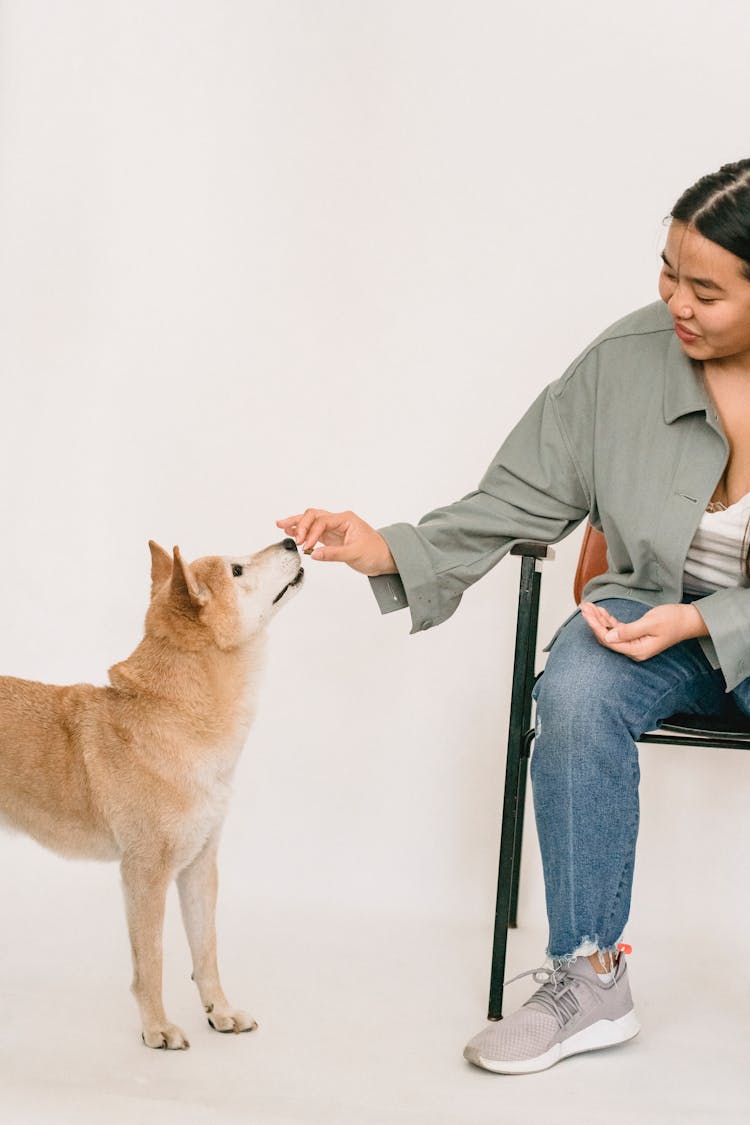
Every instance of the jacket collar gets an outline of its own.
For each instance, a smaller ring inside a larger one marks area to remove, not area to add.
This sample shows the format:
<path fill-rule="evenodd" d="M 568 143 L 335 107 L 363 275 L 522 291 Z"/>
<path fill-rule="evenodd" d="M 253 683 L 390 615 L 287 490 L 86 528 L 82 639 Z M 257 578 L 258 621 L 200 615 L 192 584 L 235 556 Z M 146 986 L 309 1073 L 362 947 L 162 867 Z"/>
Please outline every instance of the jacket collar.
<path fill-rule="evenodd" d="M 668 346 L 665 362 L 665 373 L 663 406 L 665 421 L 670 424 L 682 416 L 699 411 L 704 411 L 708 417 L 714 415 L 713 405 L 705 388 L 701 363 L 691 360 L 683 351 L 677 337 L 673 333 Z"/>

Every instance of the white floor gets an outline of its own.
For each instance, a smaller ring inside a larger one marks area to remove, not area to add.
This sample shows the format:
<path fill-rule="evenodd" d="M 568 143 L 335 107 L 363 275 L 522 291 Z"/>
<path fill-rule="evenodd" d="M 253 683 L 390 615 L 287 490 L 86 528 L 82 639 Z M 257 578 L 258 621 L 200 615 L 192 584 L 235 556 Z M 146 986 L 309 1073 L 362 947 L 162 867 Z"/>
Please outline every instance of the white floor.
<path fill-rule="evenodd" d="M 0 1025 L 0 1073 L 3 1120 L 12 1123 L 146 1123 L 241 1122 L 256 1125 L 402 1125 L 475 1125 L 547 1121 L 553 1123 L 747 1122 L 750 1118 L 750 974 L 738 943 L 717 958 L 696 934 L 659 964 L 660 935 L 633 931 L 627 935 L 638 947 L 629 963 L 642 1033 L 629 1045 L 571 1059 L 540 1075 L 508 1078 L 479 1071 L 462 1061 L 463 1044 L 485 1020 L 489 928 L 394 918 L 290 912 L 244 905 L 236 893 L 222 907 L 220 926 L 223 977 L 230 999 L 253 1012 L 261 1026 L 253 1035 L 222 1036 L 209 1029 L 189 978 L 190 968 L 175 901 L 170 901 L 166 933 L 165 993 L 168 1013 L 186 1030 L 193 1046 L 186 1052 L 154 1052 L 141 1045 L 135 1005 L 128 992 L 129 961 L 116 868 L 51 863 L 47 856 L 38 870 L 59 875 L 52 886 L 12 879 L 0 945 L 0 985 L 5 1016 Z M 511 935 L 509 975 L 540 964 L 545 933 L 521 928 Z M 507 1010 L 516 1006 L 534 987 L 530 978 L 513 986 Z"/>

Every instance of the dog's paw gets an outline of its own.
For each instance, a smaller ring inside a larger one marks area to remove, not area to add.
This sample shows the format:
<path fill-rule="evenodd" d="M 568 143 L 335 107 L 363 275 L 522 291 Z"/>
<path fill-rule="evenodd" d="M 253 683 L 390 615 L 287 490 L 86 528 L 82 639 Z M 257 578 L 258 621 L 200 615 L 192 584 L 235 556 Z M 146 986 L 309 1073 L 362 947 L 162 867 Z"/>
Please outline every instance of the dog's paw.
<path fill-rule="evenodd" d="M 177 1026 L 172 1024 L 143 1028 L 142 1039 L 146 1046 L 156 1049 L 185 1050 L 191 1047 L 185 1033 Z"/>
<path fill-rule="evenodd" d="M 213 1029 L 223 1033 L 232 1033 L 237 1034 L 256 1030 L 258 1026 L 257 1022 L 244 1011 L 228 1009 L 223 1010 L 214 1007 L 209 1010 L 208 1021 Z"/>

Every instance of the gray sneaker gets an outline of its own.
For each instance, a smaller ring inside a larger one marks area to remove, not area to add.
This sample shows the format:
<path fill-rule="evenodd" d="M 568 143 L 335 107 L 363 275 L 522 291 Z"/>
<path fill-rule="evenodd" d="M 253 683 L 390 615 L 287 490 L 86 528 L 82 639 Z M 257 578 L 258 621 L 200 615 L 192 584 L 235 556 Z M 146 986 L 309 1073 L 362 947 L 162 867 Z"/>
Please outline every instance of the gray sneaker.
<path fill-rule="evenodd" d="M 508 1074 L 529 1073 L 549 1068 L 564 1057 L 621 1043 L 634 1037 L 639 1030 L 629 987 L 625 956 L 621 955 L 615 969 L 613 981 L 607 986 L 599 983 L 598 976 L 586 957 L 580 957 L 570 965 L 554 961 L 552 969 L 542 968 L 520 974 L 512 981 L 531 974 L 541 986 L 517 1012 L 497 1022 L 492 1023 L 467 1043 L 463 1056 L 473 1064 L 491 1071 Z"/>

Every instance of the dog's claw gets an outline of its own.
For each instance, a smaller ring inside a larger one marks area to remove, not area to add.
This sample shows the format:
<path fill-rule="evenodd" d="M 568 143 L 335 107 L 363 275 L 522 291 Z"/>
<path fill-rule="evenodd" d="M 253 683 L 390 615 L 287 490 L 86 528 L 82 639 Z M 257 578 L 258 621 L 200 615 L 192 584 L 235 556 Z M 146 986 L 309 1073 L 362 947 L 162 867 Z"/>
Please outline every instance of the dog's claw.
<path fill-rule="evenodd" d="M 142 1032 L 142 1040 L 144 1044 L 151 1049 L 158 1050 L 184 1050 L 189 1049 L 190 1044 L 183 1032 L 179 1028 L 174 1025 L 169 1025 L 165 1030 L 155 1029 L 152 1037 L 152 1042 L 147 1041 L 144 1030 Z"/>
<path fill-rule="evenodd" d="M 237 1019 L 230 1017 L 232 1020 L 232 1026 L 224 1028 L 218 1027 L 209 1017 L 208 1022 L 211 1028 L 222 1034 L 238 1034 L 255 1031 L 258 1027 L 257 1021 L 253 1020 L 245 1027 L 240 1026 Z"/>

